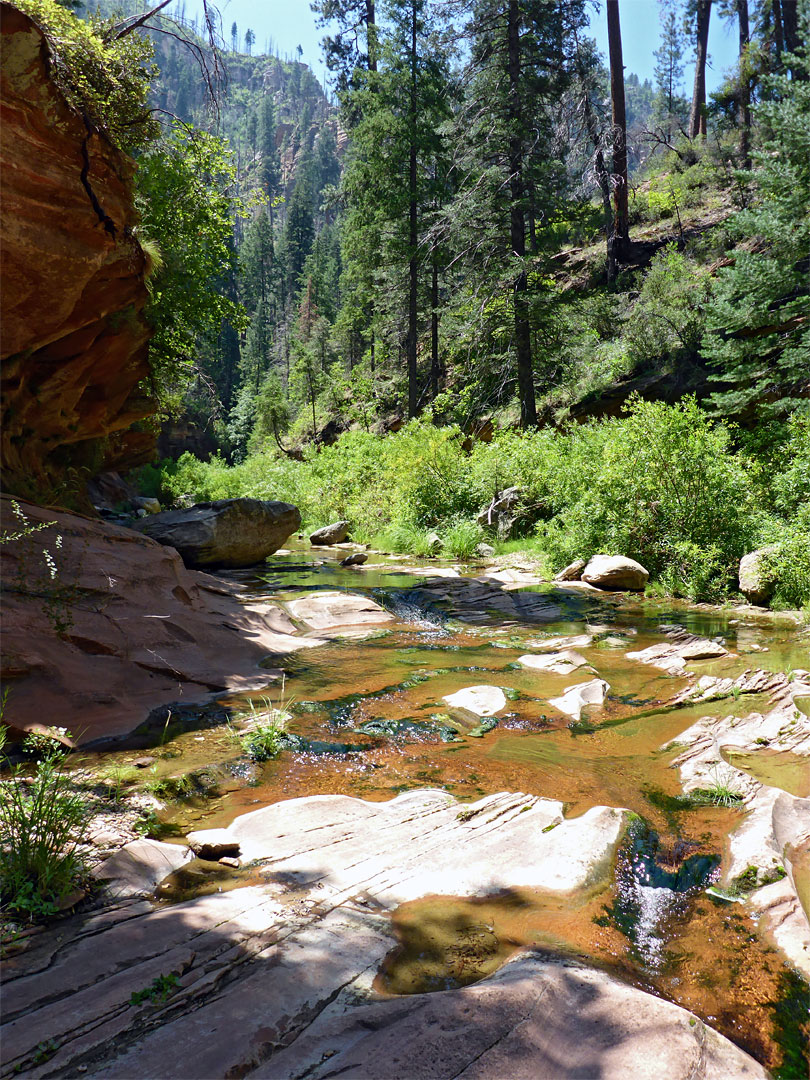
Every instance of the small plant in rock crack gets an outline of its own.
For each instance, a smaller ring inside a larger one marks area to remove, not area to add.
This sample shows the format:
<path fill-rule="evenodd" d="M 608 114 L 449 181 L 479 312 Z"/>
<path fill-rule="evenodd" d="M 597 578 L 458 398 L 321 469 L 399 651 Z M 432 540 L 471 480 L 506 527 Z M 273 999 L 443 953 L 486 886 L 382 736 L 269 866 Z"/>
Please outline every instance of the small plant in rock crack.
<path fill-rule="evenodd" d="M 695 804 L 700 805 L 714 805 L 724 807 L 741 809 L 745 803 L 742 793 L 732 787 L 728 778 L 722 778 L 716 769 L 710 783 L 707 787 L 694 790 L 691 794 Z"/>
<path fill-rule="evenodd" d="M 278 757 L 285 746 L 286 725 L 292 717 L 293 700 L 284 698 L 285 679 L 282 679 L 281 696 L 278 704 L 274 705 L 270 698 L 264 697 L 257 700 L 249 699 L 246 708 L 234 713 L 234 720 L 250 729 L 244 733 L 233 732 L 246 752 L 256 761 L 264 761 Z"/>
<path fill-rule="evenodd" d="M 131 993 L 130 1004 L 136 1006 L 146 1001 L 155 1004 L 164 1003 L 181 986 L 177 973 L 173 972 L 157 976 L 147 988 Z"/>

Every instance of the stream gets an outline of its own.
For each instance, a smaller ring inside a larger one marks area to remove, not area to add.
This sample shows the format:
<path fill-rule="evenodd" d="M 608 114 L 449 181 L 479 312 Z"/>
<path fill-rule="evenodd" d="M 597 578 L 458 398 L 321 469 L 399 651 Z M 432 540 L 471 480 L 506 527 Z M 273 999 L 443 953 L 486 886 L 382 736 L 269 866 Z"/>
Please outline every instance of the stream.
<path fill-rule="evenodd" d="M 526 945 L 579 957 L 692 1011 L 778 1073 L 787 1043 L 798 1031 L 784 1020 L 805 992 L 804 984 L 763 936 L 746 904 L 723 901 L 705 892 L 719 877 L 728 835 L 742 820 L 734 806 L 684 805 L 678 771 L 670 767 L 679 750 L 660 750 L 702 716 L 744 715 L 767 708 L 763 694 L 677 707 L 663 704 L 688 683 L 624 655 L 664 640 L 659 627 L 677 625 L 703 637 L 718 638 L 733 655 L 688 664 L 698 674 L 734 676 L 753 666 L 780 672 L 808 665 L 806 640 L 793 626 L 669 600 L 611 596 L 545 585 L 509 586 L 503 605 L 459 605 L 441 598 L 442 567 L 455 588 L 460 580 L 449 565 L 434 560 L 422 575 L 416 563 L 390 557 L 386 566 L 342 569 L 337 561 L 345 551 L 317 555 L 301 546 L 257 569 L 222 575 L 247 586 L 246 599 L 289 601 L 315 591 L 339 589 L 368 594 L 395 615 L 396 622 L 267 662 L 286 673 L 251 698 L 258 709 L 271 704 L 288 715 L 287 729 L 299 747 L 262 764 L 252 763 L 224 719 L 249 705 L 245 697 L 226 697 L 180 725 L 168 724 L 152 753 L 156 777 L 202 776 L 206 783 L 168 805 L 161 817 L 164 831 L 179 838 L 192 829 L 223 827 L 245 811 L 299 796 L 332 792 L 380 802 L 412 788 L 441 787 L 463 802 L 501 791 L 520 791 L 563 802 L 566 817 L 577 817 L 594 805 L 625 807 L 637 815 L 619 852 L 611 885 L 564 902 L 526 889 L 488 897 L 427 897 L 401 906 L 392 916 L 400 945 L 383 964 L 374 986 L 382 994 L 414 993 L 465 985 L 492 973 L 512 954 Z M 611 688 L 605 703 L 574 722 L 548 704 L 566 688 L 594 674 L 557 674 L 524 667 L 517 660 L 553 637 L 589 634 L 592 642 L 575 647 Z M 158 895 L 163 903 L 245 884 L 250 873 L 196 860 L 164 883 Z M 730 762 L 764 782 L 803 797 L 810 793 L 807 760 L 765 752 L 734 755 Z M 459 720 L 441 699 L 471 685 L 498 686 L 508 699 L 495 727 Z M 126 764 L 144 751 L 124 750 L 102 757 Z M 77 756 L 77 765 L 91 768 L 103 758 L 88 751 Z M 461 568 L 461 575 L 481 574 L 482 568 Z"/>

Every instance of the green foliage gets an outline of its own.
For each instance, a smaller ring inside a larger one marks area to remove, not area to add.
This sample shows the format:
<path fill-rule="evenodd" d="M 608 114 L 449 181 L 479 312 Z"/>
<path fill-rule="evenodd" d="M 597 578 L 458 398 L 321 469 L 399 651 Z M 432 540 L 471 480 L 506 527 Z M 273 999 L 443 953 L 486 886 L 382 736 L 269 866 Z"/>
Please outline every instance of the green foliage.
<path fill-rule="evenodd" d="M 476 548 L 484 539 L 484 531 L 474 522 L 469 520 L 461 519 L 452 524 L 443 536 L 444 549 L 446 553 L 455 558 L 465 560 L 469 559 L 475 554 Z"/>
<path fill-rule="evenodd" d="M 0 782 L 0 896 L 4 910 L 34 919 L 45 917 L 57 913 L 59 900 L 73 889 L 85 874 L 84 860 L 78 849 L 82 829 L 87 817 L 87 808 L 80 795 L 74 791 L 63 768 L 63 755 L 52 753 L 39 763 L 34 778 L 24 777 L 18 768 L 10 778 Z"/>
<path fill-rule="evenodd" d="M 155 1004 L 163 1004 L 180 986 L 179 976 L 174 972 L 157 976 L 147 988 L 131 993 L 130 1004 L 136 1006 L 146 1001 Z"/>
<path fill-rule="evenodd" d="M 85 22 L 55 0 L 15 0 L 15 4 L 38 24 L 46 37 L 51 56 L 50 72 L 71 106 L 86 119 L 88 126 L 103 133 L 110 141 L 124 151 L 131 152 L 150 143 L 157 135 L 159 126 L 148 104 L 148 91 L 156 70 L 152 62 L 153 50 L 148 40 L 137 34 L 116 38 L 113 32 L 116 20 L 107 20 L 92 16 Z"/>
<path fill-rule="evenodd" d="M 810 217 L 806 211 L 810 200 L 810 80 L 784 76 L 766 81 L 770 94 L 753 110 L 765 136 L 761 149 L 754 154 L 754 171 L 745 178 L 754 183 L 754 203 L 738 212 L 727 226 L 731 237 L 738 241 L 733 265 L 719 269 L 708 310 L 703 352 L 716 365 L 715 380 L 723 386 L 712 396 L 717 411 L 727 414 L 754 407 L 761 414 L 785 413 L 806 407 L 810 337 L 810 290 L 808 286 L 808 253 L 810 249 Z"/>
<path fill-rule="evenodd" d="M 775 545 L 775 549 L 764 557 L 764 579 L 771 587 L 774 594 L 770 605 L 776 608 L 798 609 L 810 604 L 810 520 L 804 523 L 794 522 L 785 526 L 782 537 Z"/>
<path fill-rule="evenodd" d="M 223 140 L 175 122 L 159 142 L 140 157 L 136 201 L 142 216 L 141 233 L 159 246 L 162 264 L 149 278 L 150 300 L 148 314 L 156 329 L 150 344 L 150 361 L 153 379 L 164 402 L 182 393 L 197 370 L 196 361 L 201 344 L 216 345 L 224 319 L 237 329 L 246 328 L 245 310 L 226 293 L 227 274 L 235 269 L 237 260 L 232 241 L 235 220 L 248 214 L 246 204 L 233 198 L 228 189 L 235 181 L 235 169 Z M 215 369 L 201 374 L 217 384 L 222 374 Z"/>

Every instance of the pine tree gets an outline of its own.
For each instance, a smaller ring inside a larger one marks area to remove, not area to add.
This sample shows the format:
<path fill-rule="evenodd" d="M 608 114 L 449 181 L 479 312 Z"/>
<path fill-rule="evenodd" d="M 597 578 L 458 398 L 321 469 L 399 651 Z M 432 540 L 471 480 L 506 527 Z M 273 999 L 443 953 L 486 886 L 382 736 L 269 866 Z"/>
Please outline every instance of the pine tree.
<path fill-rule="evenodd" d="M 768 87 L 776 99 L 760 102 L 754 116 L 767 137 L 761 149 L 753 154 L 754 204 L 736 214 L 727 225 L 737 239 L 757 238 L 764 250 L 737 249 L 733 265 L 719 269 L 709 310 L 703 352 L 716 366 L 715 380 L 725 386 L 712 396 L 719 412 L 736 414 L 755 409 L 761 413 L 784 413 L 806 407 L 810 386 L 810 227 L 810 82 L 784 75 L 768 80 Z M 795 57 L 795 68 L 807 72 L 807 62 Z"/>
<path fill-rule="evenodd" d="M 277 193 L 280 180 L 280 171 L 278 153 L 276 146 L 276 128 L 275 109 L 271 96 L 265 92 L 260 100 L 258 112 L 258 147 L 260 155 L 260 169 L 259 174 L 261 187 L 269 202 L 272 223 L 272 205 Z"/>
<path fill-rule="evenodd" d="M 659 0 L 660 46 L 653 54 L 656 59 L 654 74 L 656 89 L 656 116 L 663 123 L 668 139 L 671 134 L 673 119 L 679 117 L 683 106 L 681 94 L 681 82 L 684 72 L 683 62 L 684 36 L 678 0 Z"/>
<path fill-rule="evenodd" d="M 471 48 L 467 74 L 470 88 L 455 125 L 455 154 L 461 176 L 448 222 L 474 295 L 489 293 L 491 300 L 482 311 L 501 312 L 502 297 L 507 299 L 511 329 L 509 351 L 514 368 L 508 385 L 517 385 L 521 425 L 528 428 L 537 424 L 532 333 L 532 310 L 537 276 L 527 256 L 527 236 L 555 210 L 563 177 L 550 152 L 554 126 L 553 110 L 570 81 L 575 49 L 573 27 L 585 28 L 584 4 L 577 2 L 557 5 L 538 0 L 475 0 L 470 9 Z"/>

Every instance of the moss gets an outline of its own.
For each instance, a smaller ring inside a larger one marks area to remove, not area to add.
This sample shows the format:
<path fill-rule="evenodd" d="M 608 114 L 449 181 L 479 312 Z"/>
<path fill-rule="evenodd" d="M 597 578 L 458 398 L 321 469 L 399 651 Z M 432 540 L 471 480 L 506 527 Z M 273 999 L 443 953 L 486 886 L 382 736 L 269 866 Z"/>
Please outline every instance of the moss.
<path fill-rule="evenodd" d="M 810 1059 L 807 1054 L 810 1007 L 810 984 L 795 971 L 787 970 L 780 975 L 778 986 L 779 998 L 770 1007 L 773 1019 L 773 1035 L 783 1054 L 781 1063 L 773 1072 L 774 1080 L 806 1080 L 810 1075 Z"/>

